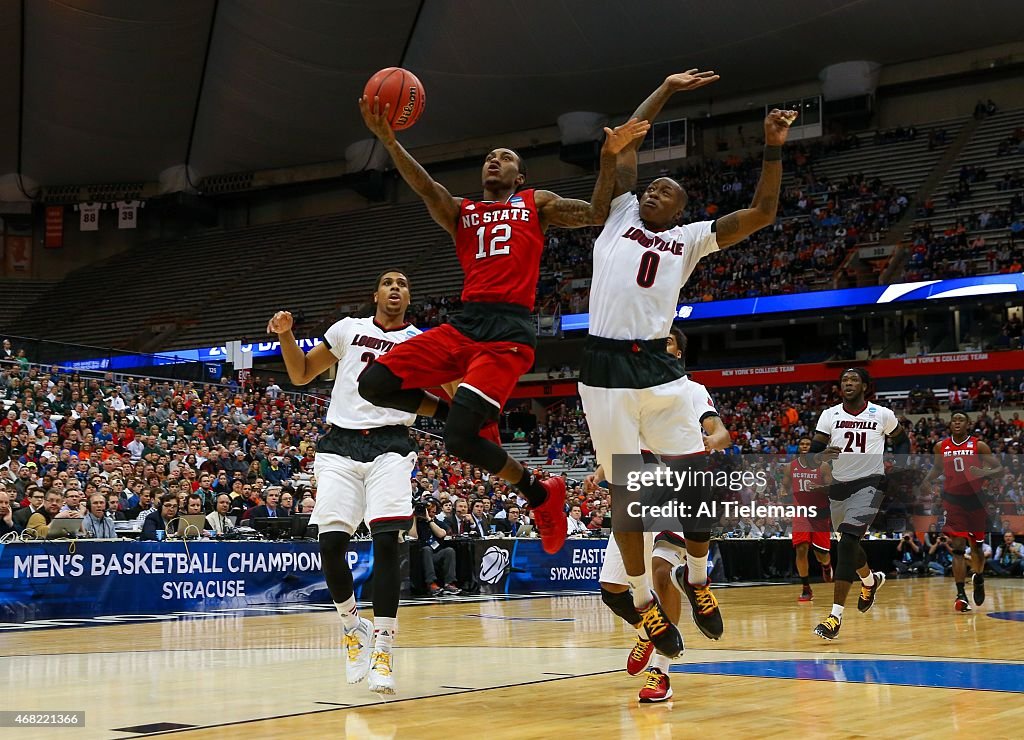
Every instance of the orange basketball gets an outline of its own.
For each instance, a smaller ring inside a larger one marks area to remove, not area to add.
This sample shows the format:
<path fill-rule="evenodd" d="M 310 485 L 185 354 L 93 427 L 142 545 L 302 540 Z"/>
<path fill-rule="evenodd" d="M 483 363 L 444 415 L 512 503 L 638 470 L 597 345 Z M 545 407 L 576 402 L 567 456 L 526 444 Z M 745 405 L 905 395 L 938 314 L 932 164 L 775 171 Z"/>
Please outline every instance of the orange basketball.
<path fill-rule="evenodd" d="M 392 128 L 397 131 L 411 127 L 419 118 L 425 106 L 425 93 L 422 84 L 414 74 L 407 70 L 395 67 L 389 67 L 379 71 L 370 78 L 364 89 L 364 93 L 371 105 L 375 96 L 379 99 L 380 110 L 383 111 L 385 105 L 389 105 L 388 120 Z"/>

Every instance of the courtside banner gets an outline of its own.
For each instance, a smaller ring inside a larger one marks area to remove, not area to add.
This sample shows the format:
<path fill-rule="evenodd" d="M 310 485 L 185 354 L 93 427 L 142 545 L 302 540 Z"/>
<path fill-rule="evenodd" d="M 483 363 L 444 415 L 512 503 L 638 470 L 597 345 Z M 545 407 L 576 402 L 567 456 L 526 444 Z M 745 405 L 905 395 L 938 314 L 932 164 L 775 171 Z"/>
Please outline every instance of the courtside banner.
<path fill-rule="evenodd" d="M 568 590 L 598 590 L 598 578 L 608 543 L 608 539 L 570 539 L 558 554 L 550 555 L 544 552 L 539 539 L 495 539 L 476 542 L 475 573 L 483 593 L 527 593 Z"/>
<path fill-rule="evenodd" d="M 187 549 L 183 542 L 93 542 L 78 539 L 72 547 L 68 541 L 0 545 L 0 621 L 12 622 L 65 617 L 87 617 L 112 614 L 159 614 L 179 610 L 202 610 L 250 606 L 259 604 L 326 603 L 331 602 L 322 573 L 320 553 L 317 542 L 189 542 Z M 373 569 L 370 542 L 352 542 L 349 558 L 358 598 Z"/>

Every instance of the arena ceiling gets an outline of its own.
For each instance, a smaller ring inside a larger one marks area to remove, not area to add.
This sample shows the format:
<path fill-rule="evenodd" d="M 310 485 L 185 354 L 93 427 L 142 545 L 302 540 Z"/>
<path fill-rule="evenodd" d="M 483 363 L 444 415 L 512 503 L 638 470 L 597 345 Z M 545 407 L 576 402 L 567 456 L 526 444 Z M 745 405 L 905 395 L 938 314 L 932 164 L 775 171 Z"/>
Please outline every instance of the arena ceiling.
<path fill-rule="evenodd" d="M 21 171 L 27 181 L 47 185 L 158 180 L 162 170 L 187 162 L 201 176 L 342 160 L 348 145 L 367 137 L 355 104 L 366 79 L 379 68 L 402 64 L 418 74 L 427 90 L 427 113 L 402 139 L 412 147 L 553 124 L 561 113 L 580 109 L 611 113 L 629 110 L 665 73 L 689 67 L 714 68 L 723 78 L 712 90 L 717 97 L 815 79 L 822 68 L 841 61 L 869 60 L 885 64 L 995 45 L 1024 39 L 1024 17 L 1018 0 L 987 0 L 974 4 L 943 0 L 475 0 L 0 0 L 0 163 L 0 175 Z"/>

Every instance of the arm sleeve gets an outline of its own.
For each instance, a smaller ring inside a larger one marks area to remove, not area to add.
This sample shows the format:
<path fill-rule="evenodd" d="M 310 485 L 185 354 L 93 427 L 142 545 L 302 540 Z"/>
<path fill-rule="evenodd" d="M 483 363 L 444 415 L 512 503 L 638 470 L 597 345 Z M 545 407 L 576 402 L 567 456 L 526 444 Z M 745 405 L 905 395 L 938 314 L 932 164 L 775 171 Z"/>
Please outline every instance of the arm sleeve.
<path fill-rule="evenodd" d="M 350 320 L 347 318 L 339 321 L 334 324 L 325 332 L 324 341 L 330 351 L 339 359 L 343 357 L 345 350 L 349 343 L 350 324 Z"/>

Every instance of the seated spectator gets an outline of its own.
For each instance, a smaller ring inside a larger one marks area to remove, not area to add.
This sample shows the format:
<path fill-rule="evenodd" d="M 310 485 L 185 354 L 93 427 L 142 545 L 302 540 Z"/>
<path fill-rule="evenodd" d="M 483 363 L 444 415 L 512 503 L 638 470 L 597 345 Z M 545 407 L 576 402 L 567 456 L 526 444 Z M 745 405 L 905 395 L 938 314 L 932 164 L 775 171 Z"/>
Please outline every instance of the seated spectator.
<path fill-rule="evenodd" d="M 419 541 L 423 572 L 423 583 L 416 585 L 423 590 L 427 590 L 431 596 L 439 596 L 445 593 L 457 595 L 462 591 L 456 584 L 456 555 L 455 550 L 443 544 L 450 532 L 436 520 L 437 512 L 437 503 L 431 499 L 421 511 L 416 514 L 412 525 L 407 533 L 407 539 Z M 438 577 L 439 571 L 441 575 L 440 581 Z"/>
<path fill-rule="evenodd" d="M 178 494 L 168 492 L 162 495 L 159 500 L 160 508 L 147 516 L 143 524 L 140 540 L 157 540 L 169 534 L 173 535 L 177 530 L 177 524 L 179 508 Z M 158 537 L 157 531 L 163 532 L 165 534 Z"/>
<path fill-rule="evenodd" d="M 215 535 L 222 535 L 229 529 L 233 527 L 234 520 L 229 514 L 232 499 L 230 495 L 226 493 L 222 493 L 217 496 L 215 511 L 207 515 L 206 520 Z"/>
<path fill-rule="evenodd" d="M 102 539 L 116 539 L 117 537 L 112 518 L 106 517 L 107 503 L 106 499 L 102 493 L 95 493 L 90 496 L 88 504 L 88 511 L 84 517 L 83 528 L 89 536 Z"/>
<path fill-rule="evenodd" d="M 567 534 L 571 536 L 588 533 L 587 527 L 582 520 L 582 510 L 580 504 L 576 504 L 571 506 L 567 519 Z"/>
<path fill-rule="evenodd" d="M 23 506 L 14 513 L 13 518 L 15 527 L 20 533 L 26 526 L 30 517 L 37 512 L 45 509 L 44 504 L 45 496 L 42 489 L 37 486 L 33 485 L 28 488 L 24 497 L 28 500 L 28 505 Z M 17 500 L 17 487 L 11 486 L 9 490 L 13 490 L 11 501 Z"/>
<path fill-rule="evenodd" d="M 519 531 L 523 524 L 521 517 L 521 508 L 517 505 L 513 504 L 505 510 L 506 517 L 494 520 L 496 531 L 504 533 L 512 537 L 518 536 Z"/>
<path fill-rule="evenodd" d="M 0 489 L 0 538 L 12 532 L 21 532 L 20 528 L 16 525 L 11 506 L 10 494 L 6 491 Z"/>
<path fill-rule="evenodd" d="M 34 513 L 29 519 L 24 530 L 30 530 L 39 539 L 45 539 L 48 533 L 49 525 L 54 518 L 82 518 L 82 514 L 77 509 L 63 508 L 63 498 L 57 490 L 50 489 L 45 496 L 44 508 Z"/>
<path fill-rule="evenodd" d="M 1005 532 L 1003 536 L 1003 543 L 996 549 L 995 556 L 989 565 L 996 574 L 1002 576 L 1021 576 L 1024 572 L 1024 549 L 1021 544 L 1015 541 L 1015 535 L 1011 532 Z"/>
<path fill-rule="evenodd" d="M 263 504 L 251 508 L 247 513 L 247 518 L 252 519 L 269 517 L 273 518 L 285 516 L 284 511 L 279 506 L 279 502 L 281 494 L 281 489 L 275 485 L 266 489 L 262 496 Z"/>

